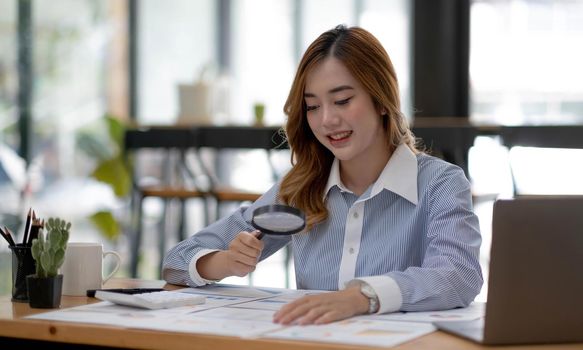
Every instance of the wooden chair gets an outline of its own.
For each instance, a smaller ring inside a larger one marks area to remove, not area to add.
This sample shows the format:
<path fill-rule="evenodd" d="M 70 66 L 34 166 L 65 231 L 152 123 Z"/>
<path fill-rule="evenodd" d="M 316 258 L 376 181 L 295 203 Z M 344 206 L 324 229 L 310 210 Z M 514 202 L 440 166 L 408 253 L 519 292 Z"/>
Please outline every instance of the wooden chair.
<path fill-rule="evenodd" d="M 271 161 L 271 152 L 275 149 L 281 149 L 285 148 L 285 142 L 279 133 L 274 129 L 264 129 L 249 127 L 201 127 L 199 130 L 198 141 L 198 153 L 197 151 L 195 162 L 199 164 L 199 168 L 204 175 L 208 178 L 210 186 L 209 191 L 211 199 L 215 202 L 215 218 L 218 219 L 221 215 L 221 204 L 226 203 L 233 203 L 252 202 L 258 199 L 263 193 L 233 187 L 221 180 L 221 176 L 216 171 L 216 161 L 220 156 L 221 152 L 225 150 L 262 150 L 266 152 L 272 179 L 277 180 L 278 176 Z M 211 163 L 203 161 L 200 153 L 205 150 L 211 150 L 215 155 L 214 159 Z"/>
<path fill-rule="evenodd" d="M 187 168 L 191 169 L 191 173 L 197 173 L 199 177 L 202 175 L 206 180 L 206 184 L 205 188 L 208 195 L 207 199 L 208 213 L 215 213 L 211 219 L 209 216 L 209 221 L 218 220 L 221 216 L 221 206 L 226 203 L 237 203 L 254 202 L 263 194 L 255 191 L 235 187 L 226 183 L 221 178 L 217 173 L 215 161 L 221 156 L 220 150 L 213 149 L 214 157 L 213 164 L 209 166 L 208 162 L 203 161 L 199 150 L 190 154 L 190 162 L 186 161 Z M 193 166 L 197 168 L 197 171 L 192 170 Z"/>
<path fill-rule="evenodd" d="M 198 188 L 191 174 L 184 166 L 185 157 L 192 144 L 192 133 L 186 128 L 182 133 L 171 129 L 166 133 L 162 129 L 157 131 L 156 138 L 149 137 L 147 130 L 142 133 L 138 129 L 126 133 L 125 142 L 126 156 L 130 169 L 134 169 L 132 176 L 133 182 L 131 205 L 131 222 L 130 273 L 132 277 L 137 277 L 143 233 L 143 203 L 146 198 L 158 198 L 163 201 L 161 220 L 158 224 L 158 230 L 159 271 L 161 271 L 162 261 L 166 248 L 167 216 L 169 216 L 169 209 L 174 202 L 178 204 L 178 218 L 177 239 L 182 240 L 186 238 L 185 211 L 186 200 L 197 199 L 203 201 L 205 226 L 208 222 L 208 207 L 206 202 L 209 195 L 209 192 Z M 157 149 L 163 151 L 162 175 L 155 184 L 143 182 L 135 166 L 137 151 Z"/>
<path fill-rule="evenodd" d="M 227 127 L 195 127 L 191 128 L 158 127 L 126 131 L 126 150 L 133 151 L 143 148 L 155 148 L 173 151 L 179 158 L 173 162 L 179 166 L 173 173 L 183 174 L 179 179 L 190 179 L 192 183 L 187 186 L 179 182 L 166 180 L 159 184 L 142 186 L 138 178 L 134 178 L 135 187 L 132 203 L 132 224 L 133 230 L 131 247 L 132 253 L 130 271 L 132 276 L 137 277 L 138 260 L 142 234 L 142 201 L 149 196 L 164 199 L 164 211 L 168 208 L 171 200 L 180 200 L 180 218 L 179 239 L 185 239 L 184 228 L 185 207 L 183 202 L 189 199 L 200 199 L 204 201 L 205 211 L 205 225 L 221 216 L 220 210 L 223 203 L 234 203 L 251 202 L 256 200 L 263 194 L 233 187 L 224 183 L 216 173 L 216 164 L 205 162 L 200 157 L 201 150 L 208 149 L 217 155 L 215 159 L 219 158 L 220 151 L 227 149 L 263 149 L 270 155 L 273 149 L 286 149 L 285 142 L 275 128 Z M 161 220 L 158 234 L 160 257 L 165 254 L 165 221 Z M 270 162 L 273 178 L 277 180 L 277 176 Z M 290 257 L 288 249 L 286 256 Z M 202 177 L 203 181 L 197 182 Z M 209 215 L 214 211 L 214 216 Z"/>

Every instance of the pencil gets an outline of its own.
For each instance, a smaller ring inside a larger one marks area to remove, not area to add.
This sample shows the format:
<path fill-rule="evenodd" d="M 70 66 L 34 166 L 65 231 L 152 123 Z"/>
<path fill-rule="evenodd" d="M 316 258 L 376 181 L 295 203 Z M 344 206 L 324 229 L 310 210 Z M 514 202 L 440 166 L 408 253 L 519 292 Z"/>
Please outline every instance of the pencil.
<path fill-rule="evenodd" d="M 41 228 L 41 221 L 40 219 L 36 219 L 33 211 L 33 216 L 32 225 L 30 230 L 30 234 L 26 243 L 31 246 L 33 240 L 37 238 L 38 238 L 39 231 Z"/>
<path fill-rule="evenodd" d="M 10 244 L 10 246 L 16 246 L 16 244 L 11 235 L 11 231 L 5 226 L 4 227 L 4 231 L 6 235 L 6 237 Z"/>
<path fill-rule="evenodd" d="M 11 244 L 8 238 L 8 237 L 0 227 L 0 233 L 4 239 L 9 243 L 7 244 Z"/>
<path fill-rule="evenodd" d="M 28 235 L 31 223 L 31 209 L 30 207 L 27 216 L 25 227 L 24 229 L 23 244 L 26 244 L 28 239 Z"/>

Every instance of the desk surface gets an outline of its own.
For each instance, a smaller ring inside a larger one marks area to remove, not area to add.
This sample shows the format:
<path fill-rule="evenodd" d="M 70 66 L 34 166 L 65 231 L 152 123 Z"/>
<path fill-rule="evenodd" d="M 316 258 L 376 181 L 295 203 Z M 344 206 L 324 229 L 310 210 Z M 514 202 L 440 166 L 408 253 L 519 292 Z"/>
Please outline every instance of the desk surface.
<path fill-rule="evenodd" d="M 8 337 L 13 338 L 117 347 L 144 349 L 212 349 L 216 350 L 229 349 L 280 349 L 284 350 L 301 349 L 351 349 L 355 347 L 319 343 L 286 341 L 266 339 L 245 339 L 230 337 L 196 334 L 162 332 L 101 325 L 32 320 L 23 319 L 24 316 L 51 310 L 31 309 L 27 303 L 11 303 L 9 295 L 1 295 L 0 300 L 0 337 Z M 393 348 L 397 349 L 491 349 L 496 347 L 485 347 L 442 332 L 435 332 Z M 173 290 L 177 286 L 165 285 L 163 281 L 152 281 L 121 279 L 113 279 L 107 284 L 107 288 L 162 287 Z M 61 308 L 83 305 L 98 301 L 93 298 L 63 296 Z M 561 349 L 583 349 L 583 344 L 562 344 L 560 345 L 544 345 L 527 347 L 542 350 Z M 525 349 L 526 347 L 504 347 L 504 349 Z"/>

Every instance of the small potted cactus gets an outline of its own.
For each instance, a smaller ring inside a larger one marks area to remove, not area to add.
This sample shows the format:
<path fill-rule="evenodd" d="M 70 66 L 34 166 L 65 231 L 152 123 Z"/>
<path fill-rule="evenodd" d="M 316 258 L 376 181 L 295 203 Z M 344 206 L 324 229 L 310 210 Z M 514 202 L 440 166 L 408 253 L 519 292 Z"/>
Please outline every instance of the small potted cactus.
<path fill-rule="evenodd" d="M 50 218 L 46 225 L 46 238 L 43 232 L 39 232 L 38 237 L 32 241 L 32 255 L 36 263 L 36 274 L 27 276 L 27 282 L 30 306 L 34 308 L 56 308 L 60 307 L 63 276 L 57 273 L 64 261 L 71 223 L 58 218 Z"/>

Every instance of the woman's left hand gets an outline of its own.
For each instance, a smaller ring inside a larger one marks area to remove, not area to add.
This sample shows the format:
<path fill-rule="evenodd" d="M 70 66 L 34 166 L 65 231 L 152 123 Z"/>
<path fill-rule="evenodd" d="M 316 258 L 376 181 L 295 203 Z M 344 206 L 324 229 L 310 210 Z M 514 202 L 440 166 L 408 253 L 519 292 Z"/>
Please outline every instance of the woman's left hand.
<path fill-rule="evenodd" d="M 283 306 L 274 316 L 274 322 L 286 325 L 293 323 L 300 325 L 317 324 L 324 324 L 348 318 L 357 315 L 367 313 L 369 306 L 369 301 L 360 291 L 360 287 L 356 286 L 339 291 L 305 296 Z"/>

